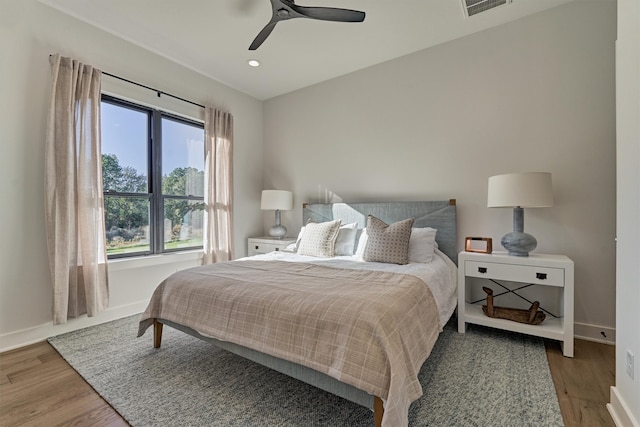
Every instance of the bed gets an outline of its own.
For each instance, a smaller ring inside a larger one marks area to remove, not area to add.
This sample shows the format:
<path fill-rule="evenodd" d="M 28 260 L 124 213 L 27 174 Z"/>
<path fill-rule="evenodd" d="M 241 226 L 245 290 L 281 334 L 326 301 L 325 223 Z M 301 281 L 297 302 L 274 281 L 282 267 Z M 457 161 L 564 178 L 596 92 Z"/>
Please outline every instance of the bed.
<path fill-rule="evenodd" d="M 415 202 L 304 204 L 303 223 L 327 224 L 338 219 L 357 231 L 357 241 L 365 241 L 368 214 L 390 224 L 413 217 L 412 230 L 430 227 L 436 230 L 432 262 L 411 262 L 406 265 L 362 261 L 361 247 L 354 246 L 355 254 L 323 258 L 309 256 L 294 252 L 279 252 L 180 271 L 171 276 L 159 285 L 141 319 L 138 337 L 153 325 L 155 347 L 160 347 L 163 325 L 167 325 L 275 370 L 372 409 L 376 426 L 406 426 L 409 404 L 423 394 L 416 376 L 456 305 L 456 219 L 455 200 Z"/>

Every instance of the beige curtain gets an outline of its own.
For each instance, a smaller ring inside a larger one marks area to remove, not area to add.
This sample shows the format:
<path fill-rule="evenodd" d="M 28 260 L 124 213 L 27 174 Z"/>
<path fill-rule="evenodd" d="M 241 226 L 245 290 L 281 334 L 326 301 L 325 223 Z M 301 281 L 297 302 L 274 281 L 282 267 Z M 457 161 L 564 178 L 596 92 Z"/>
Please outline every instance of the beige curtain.
<path fill-rule="evenodd" d="M 108 305 L 108 283 L 106 265 L 105 232 L 101 169 L 100 110 L 101 71 L 71 59 L 55 55 L 51 57 L 52 69 L 52 89 L 48 117 L 45 154 L 45 216 L 50 268 L 53 285 L 53 324 L 60 324 L 86 313 L 90 316 L 96 315 Z"/>
<path fill-rule="evenodd" d="M 203 241 L 204 253 L 203 264 L 227 261 L 232 259 L 232 199 L 233 177 L 232 163 L 233 129 L 233 118 L 231 114 L 208 107 L 205 107 L 205 190 L 204 237 Z"/>

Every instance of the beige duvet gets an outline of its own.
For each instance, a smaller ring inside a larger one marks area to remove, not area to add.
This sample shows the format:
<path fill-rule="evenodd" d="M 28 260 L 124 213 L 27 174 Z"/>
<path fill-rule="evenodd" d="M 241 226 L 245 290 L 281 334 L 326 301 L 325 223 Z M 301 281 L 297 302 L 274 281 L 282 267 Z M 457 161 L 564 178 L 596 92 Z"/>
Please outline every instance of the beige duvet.
<path fill-rule="evenodd" d="M 139 337 L 158 317 L 192 328 L 203 335 L 238 344 L 315 369 L 381 398 L 386 402 L 382 426 L 407 426 L 409 404 L 423 394 L 417 377 L 419 369 L 429 354 L 441 330 L 436 303 L 427 285 L 415 276 L 378 271 L 343 269 L 310 264 L 279 261 L 253 261 L 249 260 L 214 264 L 177 272 L 158 286 L 140 322 Z"/>

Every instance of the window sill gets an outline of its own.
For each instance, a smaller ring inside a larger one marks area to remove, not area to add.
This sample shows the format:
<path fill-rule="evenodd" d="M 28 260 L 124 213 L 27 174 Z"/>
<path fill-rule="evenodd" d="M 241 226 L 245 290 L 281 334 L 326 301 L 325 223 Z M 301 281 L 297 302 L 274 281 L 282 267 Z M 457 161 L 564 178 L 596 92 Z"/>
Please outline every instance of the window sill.
<path fill-rule="evenodd" d="M 195 261 L 201 260 L 203 256 L 203 252 L 201 249 L 156 255 L 143 256 L 126 258 L 120 258 L 108 260 L 108 269 L 110 272 L 140 268 L 171 263 Z"/>

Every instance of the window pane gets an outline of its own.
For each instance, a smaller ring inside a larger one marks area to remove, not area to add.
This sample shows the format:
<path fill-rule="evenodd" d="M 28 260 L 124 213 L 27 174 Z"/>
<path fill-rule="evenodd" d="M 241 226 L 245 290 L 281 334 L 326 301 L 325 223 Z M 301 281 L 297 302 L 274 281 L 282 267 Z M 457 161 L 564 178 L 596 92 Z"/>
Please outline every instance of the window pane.
<path fill-rule="evenodd" d="M 150 252 L 149 225 L 149 214 L 150 202 L 147 197 L 129 197 L 105 196 L 105 222 L 107 246 L 107 255 L 122 254 L 126 254 L 138 252 Z"/>
<path fill-rule="evenodd" d="M 163 194 L 168 195 L 195 196 L 204 197 L 204 131 L 203 127 L 163 117 L 162 122 L 162 165 L 163 177 L 162 184 Z"/>
<path fill-rule="evenodd" d="M 203 242 L 203 220 L 204 204 L 202 200 L 190 200 L 165 198 L 164 203 L 164 249 L 174 249 L 187 247 L 202 246 Z"/>
<path fill-rule="evenodd" d="M 148 113 L 102 101 L 101 106 L 102 170 L 104 191 L 133 192 L 148 193 L 147 165 Z"/>

